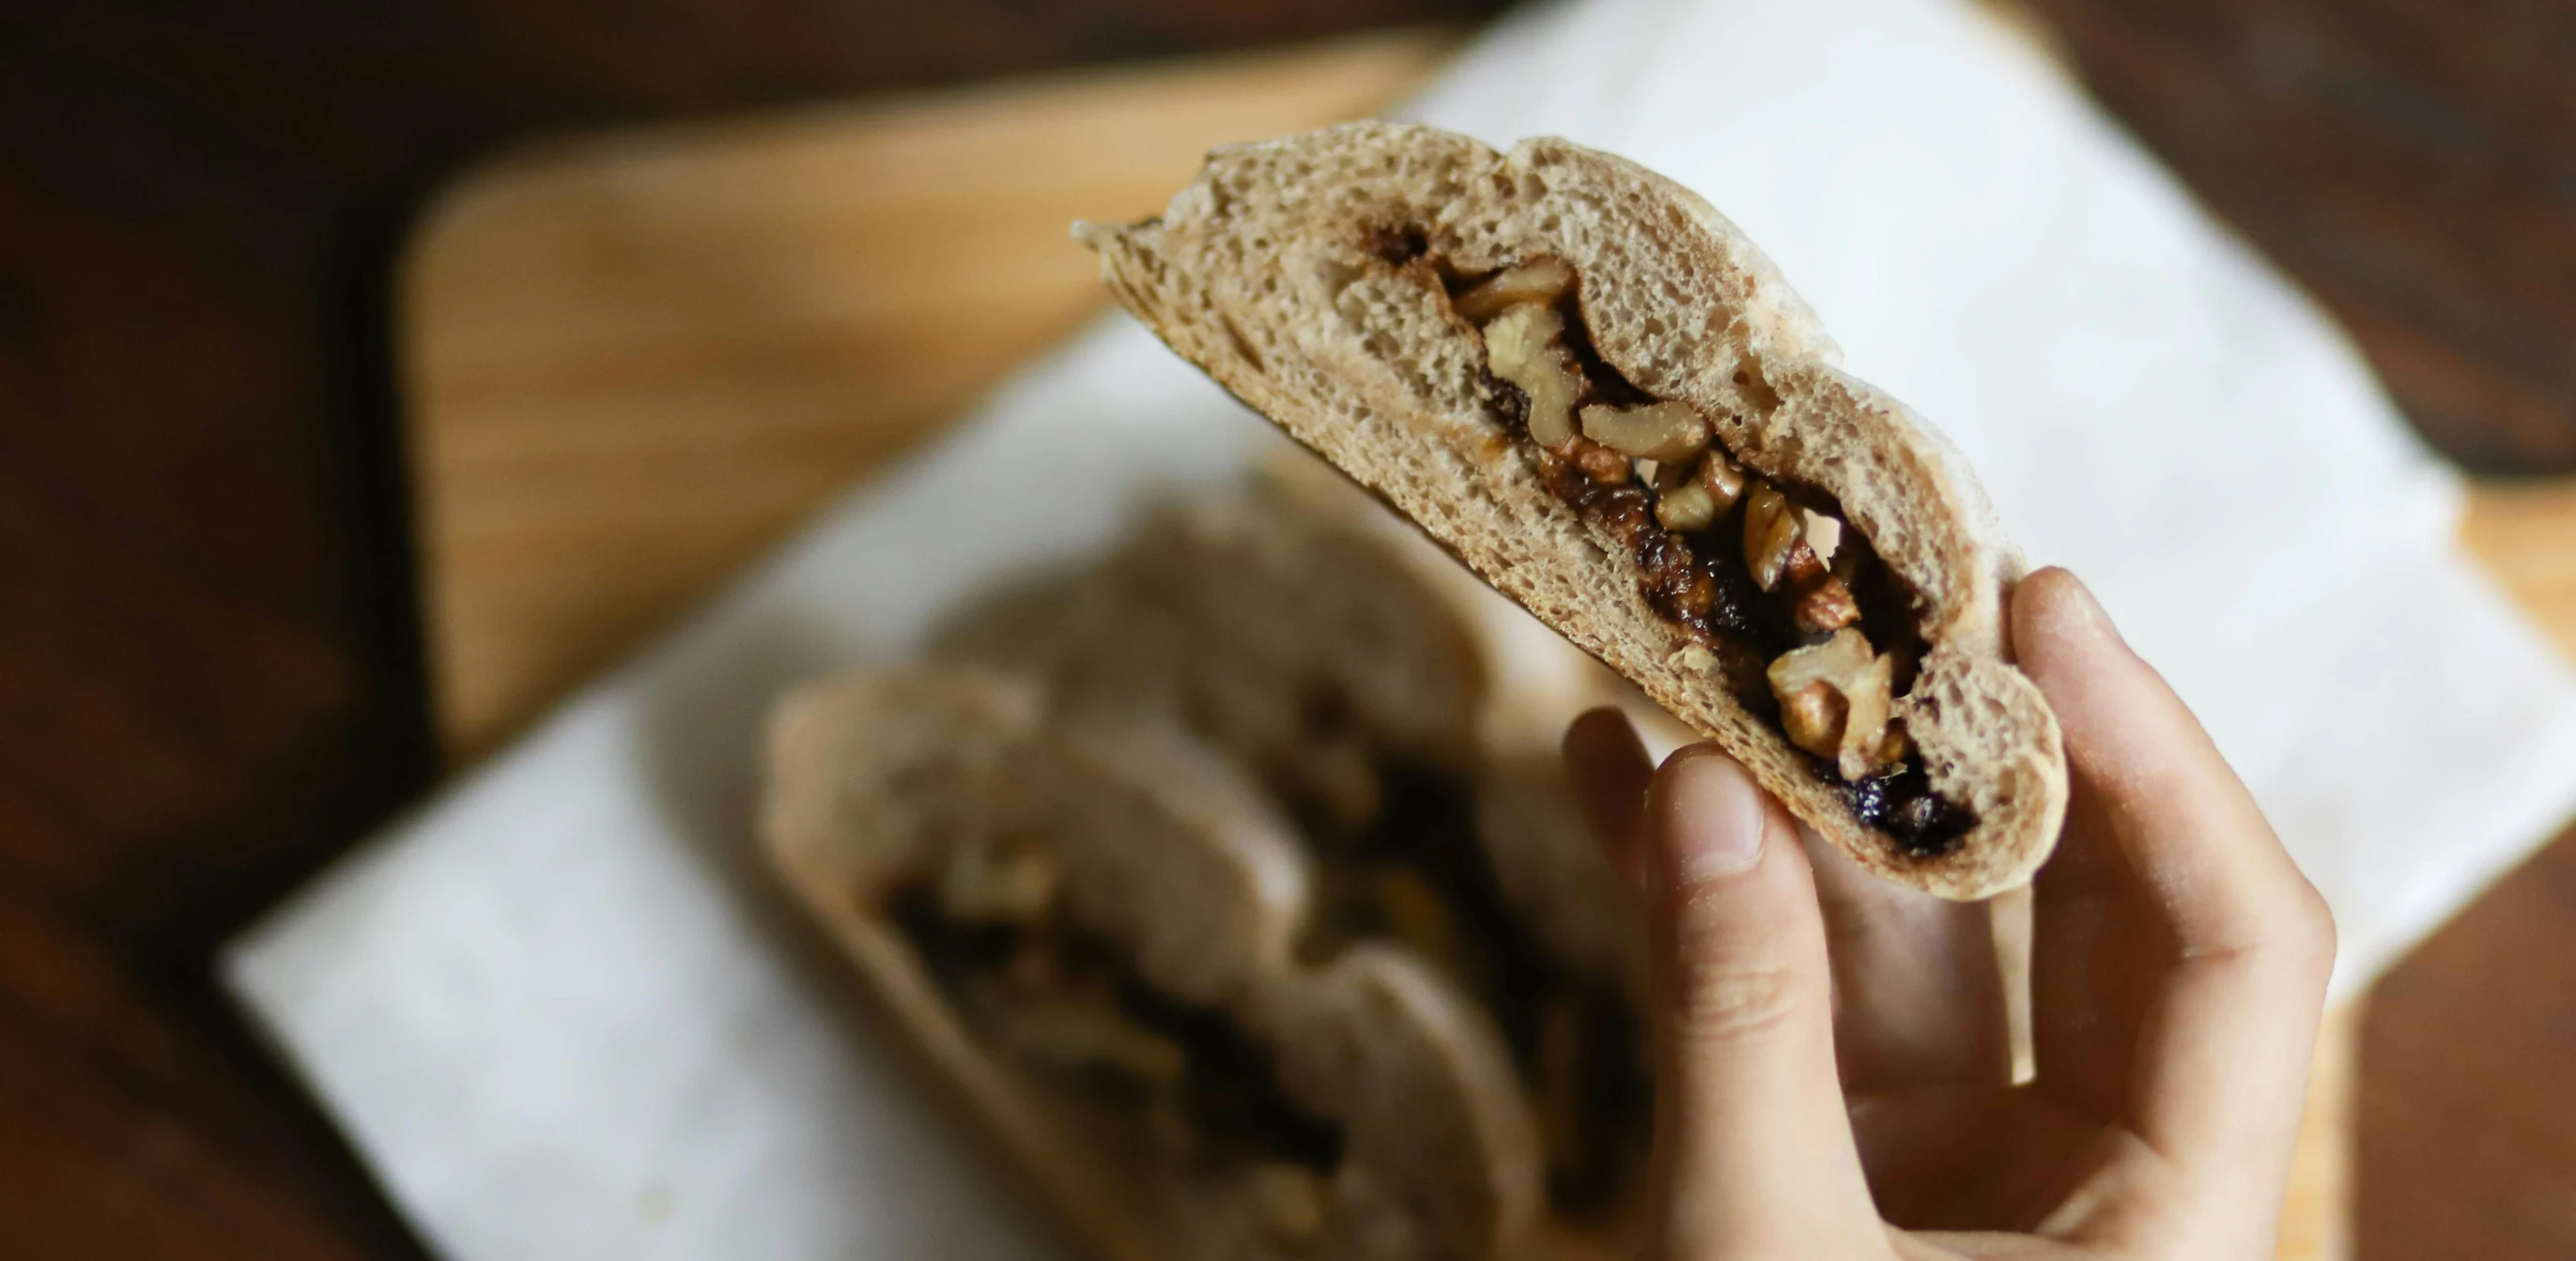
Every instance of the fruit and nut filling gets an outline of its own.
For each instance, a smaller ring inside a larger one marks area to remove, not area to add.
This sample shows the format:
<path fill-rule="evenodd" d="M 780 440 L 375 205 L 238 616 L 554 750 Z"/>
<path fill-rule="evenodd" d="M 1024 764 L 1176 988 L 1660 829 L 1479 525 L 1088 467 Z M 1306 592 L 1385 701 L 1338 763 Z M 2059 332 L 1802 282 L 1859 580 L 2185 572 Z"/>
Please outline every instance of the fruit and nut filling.
<path fill-rule="evenodd" d="M 1341 1157 L 1340 1126 L 1306 1111 L 1282 1092 L 1271 1057 L 1227 1014 L 1178 1002 L 1143 979 L 1124 947 L 1071 921 L 1060 896 L 1058 868 L 1042 843 L 1002 837 L 952 845 L 939 865 L 893 887 L 886 908 L 951 1004 L 980 1039 L 1039 1080 L 1073 1089 L 1077 1097 L 1106 1104 L 1131 1122 L 1132 1138 L 1157 1156 L 1217 1177 L 1241 1180 L 1267 1232 L 1283 1245 L 1320 1242 L 1331 1219 L 1331 1176 Z"/>
<path fill-rule="evenodd" d="M 1298 948 L 1305 959 L 1326 959 L 1353 940 L 1394 940 L 1446 974 L 1490 1013 L 1529 1092 L 1540 1131 L 1551 1207 L 1570 1220 L 1586 1221 L 1617 1212 L 1640 1181 L 1651 1138 L 1651 1069 L 1636 1015 L 1622 992 L 1560 965 L 1507 903 L 1478 838 L 1471 794 L 1459 775 L 1399 757 L 1377 755 L 1365 763 L 1371 810 L 1356 818 L 1305 792 L 1281 793 L 1317 856 L 1317 904 Z"/>
<path fill-rule="evenodd" d="M 1444 278 L 1455 312 L 1481 330 L 1487 354 L 1484 390 L 1507 425 L 1526 436 L 1550 493 L 1632 550 L 1650 603 L 1696 641 L 1682 653 L 1688 664 L 1723 672 L 1748 707 L 1775 717 L 1790 743 L 1811 756 L 1819 775 L 1837 786 L 1863 822 L 1891 836 L 1903 853 L 1926 857 L 1944 852 L 1975 823 L 1969 811 L 1934 794 L 1896 710 L 1924 650 L 1911 618 L 1912 596 L 1820 490 L 1763 479 L 1729 457 L 1707 416 L 1688 403 L 1648 396 L 1599 357 L 1580 318 L 1579 277 L 1563 260 L 1542 258 L 1488 274 Z"/>

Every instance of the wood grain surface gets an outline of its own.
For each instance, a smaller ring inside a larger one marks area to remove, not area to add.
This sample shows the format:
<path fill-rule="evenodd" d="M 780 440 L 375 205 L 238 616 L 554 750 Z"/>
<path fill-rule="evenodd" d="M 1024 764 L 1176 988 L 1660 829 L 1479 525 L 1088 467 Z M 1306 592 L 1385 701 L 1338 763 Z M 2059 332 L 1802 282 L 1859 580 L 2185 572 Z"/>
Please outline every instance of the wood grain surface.
<path fill-rule="evenodd" d="M 2511 475 L 2576 472 L 2576 8 L 2563 3 L 2257 0 L 2025 0 L 2044 17 L 2092 90 L 2174 168 L 2210 206 L 2304 283 L 2351 331 L 2411 418 L 2437 446 L 2475 470 Z"/>
<path fill-rule="evenodd" d="M 1437 37 L 1399 36 L 1280 56 L 1079 77 L 861 109 L 611 137 L 527 153 L 453 191 L 408 260 L 402 292 L 403 364 L 411 398 L 438 709 L 451 749 L 487 748 L 867 470 L 937 426 L 1019 360 L 1101 305 L 1093 262 L 1062 236 L 1068 219 L 1148 214 L 1193 171 L 1209 142 L 1356 116 L 1422 76 L 1447 45 Z M 2322 1041 L 2280 1256 L 2347 1257 L 2357 1010 L 2338 1013 Z M 2546 487 L 2482 496 L 2473 537 L 2575 643 L 2576 488 Z"/>
<path fill-rule="evenodd" d="M 1426 73 L 1455 37 L 1401 32 L 1303 52 L 1224 59 L 1142 71 L 1097 72 L 900 102 L 612 137 L 527 151 L 454 187 L 429 217 L 401 273 L 400 324 L 438 726 L 455 756 L 473 757 L 705 593 L 856 478 L 935 429 L 1103 304 L 1095 262 L 1067 234 L 1073 219 L 1153 214 L 1217 143 L 1363 115 Z"/>
<path fill-rule="evenodd" d="M 1061 65 L 1311 39 L 1364 25 L 1481 19 L 1502 0 L 1330 0 L 1209 5 L 1192 0 L 267 0 L 83 0 L 0 4 L 0 1258 L 399 1258 L 425 1255 L 343 1142 L 218 994 L 209 966 L 218 945 L 432 785 L 440 760 L 430 721 L 388 323 L 393 262 L 430 192 L 485 153 L 546 133 L 935 85 Z"/>
<path fill-rule="evenodd" d="M 90 1 L 0 6 L 0 1244 L 9 1257 L 404 1257 L 421 1253 L 333 1132 L 215 996 L 206 965 L 214 946 L 428 786 L 436 769 L 387 326 L 391 264 L 429 189 L 500 146 L 562 129 L 711 115 L 1111 59 L 1261 45 L 1380 23 L 1481 18 L 1496 0 L 1373 0 L 1205 5 L 1183 0 L 846 0 L 390 0 Z M 2037 0 L 2085 78 L 2149 145 L 2350 324 L 2413 417 L 2446 449 L 2500 473 L 2562 470 L 2576 443 L 2570 261 L 2576 254 L 2576 54 L 2566 5 L 2418 0 Z M 2576 1258 L 2576 1020 L 2576 842 L 2561 840 L 2417 953 L 2376 992 L 2362 1046 L 2358 1237 L 2362 1257 Z M 2549 533 L 2554 489 L 2481 496 L 2470 530 Z M 2508 547 L 2516 590 L 2572 596 L 2564 549 Z M 617 616 L 558 606 L 557 618 L 608 627 Z M 597 628 L 566 657 L 614 655 Z"/>

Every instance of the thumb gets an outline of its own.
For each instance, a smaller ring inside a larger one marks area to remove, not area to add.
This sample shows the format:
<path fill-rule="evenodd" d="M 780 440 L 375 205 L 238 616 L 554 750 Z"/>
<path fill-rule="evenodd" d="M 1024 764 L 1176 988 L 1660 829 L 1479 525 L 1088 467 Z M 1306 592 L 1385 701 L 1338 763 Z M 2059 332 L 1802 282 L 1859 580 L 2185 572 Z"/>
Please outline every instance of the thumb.
<path fill-rule="evenodd" d="M 1658 771 L 1648 791 L 1646 859 L 1658 1066 L 1657 1152 L 1663 1256 L 1885 1256 L 1887 1239 L 1869 1196 L 1847 1118 L 1835 1065 L 1825 932 L 1808 863 L 1791 822 L 1740 766 L 1709 745 L 1681 749 Z"/>

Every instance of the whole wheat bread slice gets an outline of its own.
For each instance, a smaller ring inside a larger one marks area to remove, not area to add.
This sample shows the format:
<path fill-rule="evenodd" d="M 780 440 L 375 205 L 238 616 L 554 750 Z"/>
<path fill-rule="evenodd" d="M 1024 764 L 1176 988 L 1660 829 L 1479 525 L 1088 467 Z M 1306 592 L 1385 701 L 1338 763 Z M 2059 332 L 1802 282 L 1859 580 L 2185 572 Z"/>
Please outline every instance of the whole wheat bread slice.
<path fill-rule="evenodd" d="M 1098 562 L 1000 587 L 944 621 L 931 639 L 936 660 L 1001 665 L 1042 675 L 1058 715 L 1169 722 L 1187 728 L 1259 776 L 1278 793 L 1350 822 L 1374 812 L 1380 793 L 1372 762 L 1392 756 L 1458 772 L 1470 763 L 1486 680 L 1475 645 L 1447 604 L 1388 552 L 1376 533 L 1256 478 L 1249 486 L 1158 506 L 1119 547 Z M 1385 515 L 1327 472 L 1342 493 Z"/>
<path fill-rule="evenodd" d="M 1538 1155 L 1507 1054 L 1485 1013 L 1427 966 L 1398 952 L 1363 944 L 1316 966 L 1294 958 L 1294 938 L 1309 911 L 1311 871 L 1287 823 L 1224 757 L 1175 730 L 1142 725 L 1057 728 L 1036 679 L 994 669 L 959 667 L 859 673 L 804 687 L 781 702 L 771 722 L 763 831 L 773 862 L 929 1055 L 955 1081 L 1096 1252 L 1127 1259 L 1215 1256 L 1495 1257 L 1517 1248 L 1538 1213 Z M 1082 1093 L 1039 1087 L 965 1021 L 892 915 L 896 888 L 939 866 L 951 848 L 1035 837 L 1054 857 L 1067 914 L 1121 945 L 1145 980 L 1171 999 L 1226 1015 L 1269 1051 L 1286 1095 L 1342 1128 L 1341 1158 L 1331 1177 L 1328 1234 L 1290 1247 L 1273 1237 L 1243 1171 L 1159 1154 Z"/>
<path fill-rule="evenodd" d="M 1555 139 L 1526 140 L 1505 153 L 1429 127 L 1364 123 L 1218 150 L 1161 218 L 1127 226 L 1076 225 L 1117 298 L 1172 347 L 1290 434 L 1382 497 L 1483 577 L 1735 755 L 1800 817 L 1872 871 L 1953 898 L 1979 898 L 2025 882 L 2053 847 L 2067 793 L 2058 727 L 2034 685 L 2010 663 L 2004 601 L 2022 566 L 1961 456 L 1903 405 L 1835 368 L 1836 352 L 1812 314 L 1742 233 L 1693 193 L 1630 162 Z M 1915 682 L 1897 707 L 1937 794 L 1973 812 L 1975 825 L 1945 851 L 1921 857 L 1862 823 L 1837 787 L 1736 693 L 1761 684 L 1702 651 L 1648 602 L 1630 551 L 1548 492 L 1531 450 L 1496 418 L 1479 331 L 1455 312 L 1432 268 L 1389 254 L 1390 238 L 1461 273 L 1483 273 L 1545 257 L 1568 261 L 1580 278 L 1581 317 L 1602 360 L 1651 396 L 1688 402 L 1713 421 L 1718 441 L 1755 474 L 1829 494 L 1914 598 L 1913 623 L 1926 647 Z"/>

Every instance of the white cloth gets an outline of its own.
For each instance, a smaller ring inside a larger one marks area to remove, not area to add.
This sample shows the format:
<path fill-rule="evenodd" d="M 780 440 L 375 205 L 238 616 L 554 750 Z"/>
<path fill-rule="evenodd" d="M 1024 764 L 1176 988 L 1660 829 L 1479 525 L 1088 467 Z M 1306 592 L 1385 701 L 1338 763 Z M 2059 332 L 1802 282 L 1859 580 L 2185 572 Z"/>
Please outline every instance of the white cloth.
<path fill-rule="evenodd" d="M 2200 713 L 2339 915 L 2349 990 L 2546 836 L 2576 803 L 2576 686 L 2564 665 L 2454 546 L 2457 484 L 2413 441 L 2344 340 L 2038 56 L 1964 0 L 1580 0 L 1505 23 L 1407 113 L 1499 142 L 1548 131 L 1629 155 L 1702 191 L 1766 248 L 1842 342 L 1847 366 L 1934 417 L 1968 453 L 2033 561 L 2074 566 Z M 1227 480 L 1276 439 L 1141 332 L 1113 318 L 1019 378 L 941 445 L 856 493 L 710 607 L 317 881 L 229 951 L 225 976 L 435 1248 L 459 1260 L 1035 1255 L 1046 1245 L 946 1123 L 835 959 L 789 913 L 756 866 L 749 833 L 758 716 L 777 687 L 839 664 L 899 656 L 970 585 L 1113 538 L 1141 490 Z M 1030 495 L 988 493 L 1021 475 Z"/>

